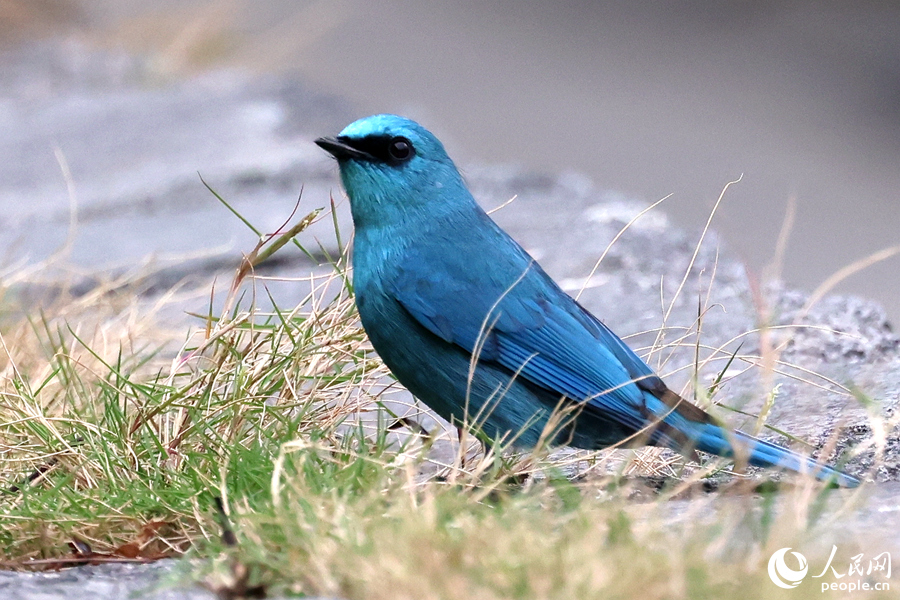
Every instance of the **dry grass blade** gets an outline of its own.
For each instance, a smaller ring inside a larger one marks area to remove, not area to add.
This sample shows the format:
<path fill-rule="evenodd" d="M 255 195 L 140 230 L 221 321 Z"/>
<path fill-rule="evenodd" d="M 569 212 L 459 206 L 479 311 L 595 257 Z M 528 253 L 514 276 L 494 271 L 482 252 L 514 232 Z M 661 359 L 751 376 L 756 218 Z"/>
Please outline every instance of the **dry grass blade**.
<path fill-rule="evenodd" d="M 815 289 L 799 313 L 798 320 L 800 320 L 809 313 L 813 306 L 817 303 L 837 285 L 847 278 L 877 263 L 888 259 L 900 253 L 900 245 L 883 249 L 850 264 L 840 269 L 829 277 Z"/>

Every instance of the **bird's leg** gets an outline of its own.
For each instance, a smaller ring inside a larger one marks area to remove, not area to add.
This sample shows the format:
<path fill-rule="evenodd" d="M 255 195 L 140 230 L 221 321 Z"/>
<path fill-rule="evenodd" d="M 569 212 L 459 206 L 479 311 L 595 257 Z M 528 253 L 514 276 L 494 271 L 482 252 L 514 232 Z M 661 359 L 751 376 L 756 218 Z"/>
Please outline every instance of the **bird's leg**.
<path fill-rule="evenodd" d="M 464 444 L 464 440 L 465 434 L 462 427 L 458 426 L 456 428 L 458 436 L 458 442 L 460 454 L 460 468 L 465 471 L 466 463 L 466 449 L 463 444 Z"/>
<path fill-rule="evenodd" d="M 466 461 L 467 449 L 464 445 L 470 433 L 462 427 L 456 426 L 460 451 L 460 468 L 464 470 L 466 467 Z M 478 447 L 482 453 L 482 457 L 487 457 L 488 449 L 485 442 L 480 437 L 473 435 Z"/>

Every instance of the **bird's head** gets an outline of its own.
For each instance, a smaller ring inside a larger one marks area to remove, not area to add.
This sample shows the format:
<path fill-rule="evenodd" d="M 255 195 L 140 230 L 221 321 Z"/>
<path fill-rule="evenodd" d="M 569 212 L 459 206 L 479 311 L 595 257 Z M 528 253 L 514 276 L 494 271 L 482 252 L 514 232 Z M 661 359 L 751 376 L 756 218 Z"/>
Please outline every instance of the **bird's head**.
<path fill-rule="evenodd" d="M 363 118 L 348 125 L 338 136 L 318 138 L 315 142 L 338 160 L 342 183 L 349 197 L 356 227 L 407 221 L 411 217 L 434 215 L 446 210 L 457 210 L 473 202 L 458 171 L 439 140 L 430 132 L 414 121 L 394 115 L 384 114 Z"/>

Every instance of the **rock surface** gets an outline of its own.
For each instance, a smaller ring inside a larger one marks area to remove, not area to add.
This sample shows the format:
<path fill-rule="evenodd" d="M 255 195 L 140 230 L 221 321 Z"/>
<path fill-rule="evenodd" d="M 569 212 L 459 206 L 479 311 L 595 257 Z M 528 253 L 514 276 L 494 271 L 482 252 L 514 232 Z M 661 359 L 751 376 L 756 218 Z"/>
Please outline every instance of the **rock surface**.
<path fill-rule="evenodd" d="M 145 600 L 215 600 L 215 595 L 197 586 L 178 585 L 166 581 L 167 577 L 171 578 L 174 563 L 169 560 L 145 565 L 116 564 L 78 567 L 55 572 L 25 573 L 0 571 L 0 597 L 21 600 L 59 600 L 71 598 L 92 598 L 108 600 L 128 600 L 134 598 Z"/>
<path fill-rule="evenodd" d="M 178 563 L 174 561 L 161 561 L 148 564 L 113 564 L 77 567 L 54 572 L 25 573 L 0 571 L 0 597 L 19 600 L 59 600 L 74 599 L 119 600 L 217 600 L 215 594 L 197 585 L 186 585 L 182 582 L 184 575 L 178 575 Z M 334 599 L 307 597 L 311 600 L 338 600 Z"/>

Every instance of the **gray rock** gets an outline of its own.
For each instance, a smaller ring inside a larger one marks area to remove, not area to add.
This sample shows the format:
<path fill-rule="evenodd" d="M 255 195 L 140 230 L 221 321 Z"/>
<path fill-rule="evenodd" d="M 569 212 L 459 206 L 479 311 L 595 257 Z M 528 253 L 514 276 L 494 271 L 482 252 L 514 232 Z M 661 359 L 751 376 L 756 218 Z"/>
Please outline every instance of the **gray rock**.
<path fill-rule="evenodd" d="M 180 584 L 172 577 L 175 561 L 161 561 L 149 564 L 113 564 L 78 567 L 52 572 L 25 573 L 0 571 L 0 597 L 21 600 L 66 600 L 76 598 L 93 598 L 107 600 L 215 600 L 215 595 L 197 586 Z"/>
<path fill-rule="evenodd" d="M 165 560 L 147 564 L 129 563 L 82 566 L 56 571 L 31 573 L 0 571 L 0 597 L 19 600 L 68 600 L 72 599 L 123 600 L 216 600 L 217 596 L 210 591 L 196 584 L 185 583 L 185 564 L 175 560 Z M 339 600 L 335 598 L 308 597 L 312 600 Z M 279 597 L 268 596 L 273 600 L 278 600 Z"/>

